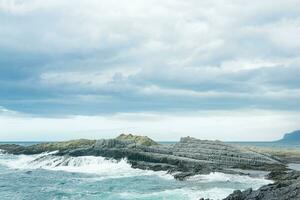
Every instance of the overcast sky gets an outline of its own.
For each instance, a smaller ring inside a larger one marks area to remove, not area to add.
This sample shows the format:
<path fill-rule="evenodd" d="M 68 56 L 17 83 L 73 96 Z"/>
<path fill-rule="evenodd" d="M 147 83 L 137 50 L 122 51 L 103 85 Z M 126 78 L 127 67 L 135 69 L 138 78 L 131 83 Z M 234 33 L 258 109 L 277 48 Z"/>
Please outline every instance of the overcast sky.
<path fill-rule="evenodd" d="M 0 140 L 60 140 L 78 138 L 109 138 L 124 132 L 151 136 L 157 140 L 177 140 L 182 136 L 192 136 L 205 139 L 236 140 L 271 140 L 278 139 L 285 133 L 300 128 L 300 0 L 251 1 L 237 0 L 124 0 L 120 1 L 110 0 L 0 0 Z"/>

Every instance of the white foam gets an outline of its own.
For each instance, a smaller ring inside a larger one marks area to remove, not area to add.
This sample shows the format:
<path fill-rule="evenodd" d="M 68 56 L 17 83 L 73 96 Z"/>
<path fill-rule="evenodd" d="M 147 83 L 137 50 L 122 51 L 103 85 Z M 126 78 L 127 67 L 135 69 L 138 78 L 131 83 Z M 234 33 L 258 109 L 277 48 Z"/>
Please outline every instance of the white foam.
<path fill-rule="evenodd" d="M 247 184 L 253 188 L 254 189 L 258 189 L 260 186 L 272 183 L 272 181 L 264 178 L 256 178 L 248 176 L 237 175 L 233 174 L 227 174 L 216 172 L 205 175 L 197 175 L 189 178 L 188 180 L 192 181 L 209 182 L 234 182 L 238 183 Z"/>
<path fill-rule="evenodd" d="M 136 169 L 132 168 L 125 158 L 118 161 L 113 159 L 107 159 L 103 157 L 87 156 L 74 157 L 66 156 L 58 156 L 52 155 L 57 152 L 52 152 L 50 153 L 46 153 L 35 155 L 22 155 L 16 156 L 12 159 L 0 160 L 0 164 L 4 165 L 10 168 L 17 169 L 41 169 L 61 171 L 73 172 L 95 174 L 100 175 L 100 179 L 109 178 L 116 178 L 136 176 L 148 176 L 155 175 L 167 179 L 173 179 L 173 177 L 165 172 L 156 172 L 148 170 L 144 170 Z"/>
<path fill-rule="evenodd" d="M 0 149 L 0 156 L 3 155 L 7 154 L 6 153 L 4 150 Z"/>
<path fill-rule="evenodd" d="M 201 198 L 206 198 L 210 199 L 219 200 L 223 199 L 230 195 L 234 190 L 235 189 L 229 188 L 219 188 L 215 187 L 213 188 L 201 191 L 198 191 L 194 196 L 190 198 L 195 200 Z"/>
<path fill-rule="evenodd" d="M 198 200 L 199 198 L 219 200 L 226 198 L 230 194 L 237 189 L 241 189 L 241 190 L 249 188 L 257 189 L 263 185 L 270 183 L 272 181 L 261 178 L 254 178 L 247 176 L 234 175 L 230 174 L 218 173 L 211 173 L 207 175 L 197 175 L 190 178 L 185 181 L 188 182 L 193 182 L 187 187 L 173 189 L 169 189 L 161 191 L 148 193 L 124 192 L 119 194 L 122 199 L 133 199 L 137 198 L 154 199 L 183 199 Z"/>
<path fill-rule="evenodd" d="M 84 156 L 79 157 L 61 156 L 56 156 L 54 152 L 35 155 L 17 155 L 3 154 L 0 159 L 0 164 L 13 169 L 27 170 L 28 169 L 44 169 L 49 170 L 86 173 L 93 174 L 98 174 L 95 176 L 87 177 L 85 181 L 96 181 L 106 179 L 130 177 L 143 176 L 157 176 L 166 179 L 173 179 L 173 177 L 165 172 L 156 172 L 148 170 L 133 169 L 125 158 L 119 161 L 112 159 L 105 159 L 104 157 Z M 137 198 L 141 199 L 145 198 L 162 199 L 191 199 L 208 198 L 218 200 L 226 197 L 236 189 L 242 189 L 251 188 L 256 189 L 265 184 L 271 183 L 271 181 L 261 178 L 254 178 L 247 176 L 234 175 L 215 172 L 207 175 L 197 175 L 187 179 L 187 184 L 181 188 L 168 189 L 161 191 L 145 193 L 133 192 L 125 192 L 117 194 L 123 199 L 132 199 Z"/>
<path fill-rule="evenodd" d="M 165 190 L 158 192 L 144 193 L 126 192 L 120 193 L 119 196 L 123 199 L 133 199 L 137 198 L 142 199 L 146 199 L 150 198 L 157 199 L 182 199 L 197 200 L 200 198 L 208 198 L 216 200 L 220 200 L 225 198 L 234 191 L 234 189 L 226 188 L 219 188 L 215 187 L 215 188 L 206 189 L 194 188 L 195 189 L 185 188 L 175 189 Z"/>
<path fill-rule="evenodd" d="M 296 171 L 300 171 L 300 164 L 298 163 L 292 163 L 288 164 L 289 169 L 296 170 Z"/>

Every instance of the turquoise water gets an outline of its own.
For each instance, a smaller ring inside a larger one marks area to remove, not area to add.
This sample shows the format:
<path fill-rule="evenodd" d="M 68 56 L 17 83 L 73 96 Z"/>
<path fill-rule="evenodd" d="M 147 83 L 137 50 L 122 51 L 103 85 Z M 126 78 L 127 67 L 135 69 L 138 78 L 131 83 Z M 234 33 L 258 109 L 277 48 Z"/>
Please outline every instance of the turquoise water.
<path fill-rule="evenodd" d="M 196 176 L 191 178 L 186 181 L 177 181 L 170 175 L 163 172 L 156 172 L 131 168 L 129 164 L 124 160 L 108 160 L 101 157 L 86 156 L 80 157 L 68 157 L 56 156 L 52 154 L 43 154 L 30 156 L 26 155 L 10 155 L 2 152 L 0 155 L 0 200 L 58 200 L 62 199 L 83 200 L 124 200 L 128 199 L 133 200 L 192 200 L 201 198 L 222 199 L 236 189 L 246 189 L 250 187 L 256 188 L 271 182 L 260 177 L 256 178 L 251 178 L 247 176 L 230 175 L 219 173 L 214 173 L 207 175 Z"/>

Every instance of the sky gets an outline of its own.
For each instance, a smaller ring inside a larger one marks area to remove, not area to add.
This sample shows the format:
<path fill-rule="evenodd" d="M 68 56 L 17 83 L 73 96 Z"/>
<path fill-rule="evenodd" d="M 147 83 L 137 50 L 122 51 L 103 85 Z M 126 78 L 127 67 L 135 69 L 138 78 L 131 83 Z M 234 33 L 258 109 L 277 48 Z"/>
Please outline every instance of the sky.
<path fill-rule="evenodd" d="M 60 140 L 83 138 L 112 138 L 123 132 L 149 136 L 157 140 L 176 140 L 187 135 L 202 139 L 214 139 L 230 141 L 266 141 L 280 139 L 283 134 L 300 128 L 300 0 L 251 1 L 237 0 L 124 0 L 120 1 L 112 0 L 0 0 L 0 141 L 17 140 L 37 141 Z"/>

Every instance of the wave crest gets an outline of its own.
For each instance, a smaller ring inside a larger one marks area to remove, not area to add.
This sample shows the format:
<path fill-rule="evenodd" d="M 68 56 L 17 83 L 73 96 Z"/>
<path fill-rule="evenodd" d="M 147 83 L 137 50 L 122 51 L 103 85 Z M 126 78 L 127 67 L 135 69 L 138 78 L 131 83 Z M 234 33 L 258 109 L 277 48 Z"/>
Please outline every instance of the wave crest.
<path fill-rule="evenodd" d="M 165 172 L 155 172 L 147 170 L 133 169 L 126 159 L 117 160 L 113 159 L 108 159 L 103 157 L 87 156 L 74 157 L 68 156 L 61 156 L 53 155 L 57 152 L 51 152 L 49 153 L 44 153 L 36 155 L 20 155 L 16 156 L 10 155 L 10 157 L 5 159 L 0 159 L 0 164 L 4 165 L 10 168 L 23 170 L 30 169 L 42 169 L 60 171 L 65 171 L 70 172 L 81 173 L 96 174 L 101 176 L 101 178 L 118 178 L 136 176 L 142 176 L 157 175 L 163 178 L 171 179 L 173 177 Z"/>

